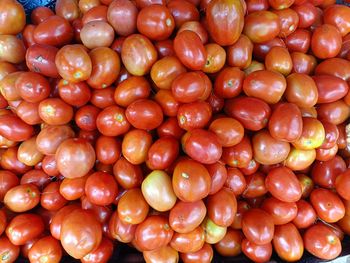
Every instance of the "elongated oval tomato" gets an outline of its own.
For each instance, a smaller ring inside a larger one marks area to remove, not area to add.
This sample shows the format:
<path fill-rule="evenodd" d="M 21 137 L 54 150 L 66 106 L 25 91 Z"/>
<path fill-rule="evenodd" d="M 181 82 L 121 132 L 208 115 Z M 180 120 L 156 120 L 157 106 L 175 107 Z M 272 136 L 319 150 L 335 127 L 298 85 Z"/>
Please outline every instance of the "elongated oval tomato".
<path fill-rule="evenodd" d="M 216 43 L 222 46 L 226 46 L 234 44 L 238 39 L 243 29 L 244 21 L 244 9 L 241 1 L 237 0 L 230 1 L 228 0 L 214 0 L 209 2 L 206 11 L 206 20 L 208 28 L 210 35 Z"/>

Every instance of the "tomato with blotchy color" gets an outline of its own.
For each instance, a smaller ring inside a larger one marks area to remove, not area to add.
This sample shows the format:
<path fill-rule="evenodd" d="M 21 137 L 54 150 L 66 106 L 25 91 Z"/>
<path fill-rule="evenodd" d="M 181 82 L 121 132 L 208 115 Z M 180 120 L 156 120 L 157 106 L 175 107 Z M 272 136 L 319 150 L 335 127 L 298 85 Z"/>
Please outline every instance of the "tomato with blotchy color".
<path fill-rule="evenodd" d="M 136 76 L 142 76 L 150 72 L 152 66 L 157 60 L 157 51 L 152 43 L 147 37 L 140 34 L 134 34 L 127 37 L 124 41 L 122 47 L 121 55 L 122 61 L 127 71 Z"/>
<path fill-rule="evenodd" d="M 310 253 L 315 256 L 321 259 L 330 260 L 334 259 L 340 255 L 342 249 L 341 242 L 334 232 L 328 227 L 324 225 L 320 224 L 316 224 L 307 229 L 303 237 L 305 249 Z"/>
<path fill-rule="evenodd" d="M 345 214 L 345 208 L 343 203 L 338 195 L 329 190 L 321 188 L 317 188 L 312 191 L 310 195 L 310 201 L 315 210 L 317 214 L 320 218 L 328 223 L 332 223 L 336 222 L 342 218 Z"/>
<path fill-rule="evenodd" d="M 276 226 L 273 241 L 273 246 L 275 250 L 278 255 L 282 260 L 291 261 L 299 261 L 302 256 L 304 251 L 304 247 L 303 240 L 297 228 L 291 223 L 289 223 L 284 225 Z"/>
<path fill-rule="evenodd" d="M 99 222 L 91 212 L 81 209 L 76 209 L 69 214 L 63 219 L 61 229 L 60 237 L 61 243 L 63 247 L 68 254 L 74 258 L 79 259 L 83 258 L 87 254 L 98 248 L 102 239 L 102 228 Z"/>
<path fill-rule="evenodd" d="M 175 194 L 181 200 L 187 202 L 193 202 L 198 201 L 204 198 L 209 194 L 211 183 L 211 178 L 208 171 L 205 166 L 198 162 L 193 160 L 188 160 L 184 159 L 184 160 L 179 161 L 176 165 L 173 173 L 172 182 Z"/>
<path fill-rule="evenodd" d="M 317 119 L 316 118 L 304 117 L 303 120 L 303 126 L 301 135 L 297 140 L 293 142 L 293 146 L 298 149 L 305 150 L 309 150 L 317 148 L 321 146 L 325 139 L 325 130 L 321 122 Z"/>
<path fill-rule="evenodd" d="M 15 186 L 7 191 L 4 197 L 4 203 L 11 211 L 16 212 L 18 213 L 27 211 L 33 208 L 39 204 L 40 200 L 40 192 L 38 188 L 38 187 L 33 184 L 23 184 Z"/>
<path fill-rule="evenodd" d="M 166 217 L 159 215 L 153 215 L 148 217 L 141 223 L 136 227 L 135 236 L 134 241 L 138 248 L 144 251 L 148 251 L 158 249 L 169 244 L 173 236 L 174 232 L 170 227 L 168 221 Z"/>
<path fill-rule="evenodd" d="M 283 163 L 284 165 L 292 170 L 297 171 L 303 170 L 309 167 L 314 161 L 316 157 L 316 153 L 315 149 L 307 150 L 302 150 L 291 147 L 290 153 L 289 154 L 287 158 Z"/>
<path fill-rule="evenodd" d="M 253 208 L 243 213 L 242 224 L 242 229 L 244 234 L 249 241 L 254 243 L 258 245 L 264 245 L 269 243 L 272 241 L 274 233 L 274 225 L 272 216 L 263 210 L 258 208 Z"/>
<path fill-rule="evenodd" d="M 152 137 L 150 133 L 144 130 L 136 129 L 134 129 L 125 134 L 125 135 L 122 142 L 122 153 L 125 159 L 126 159 L 131 163 L 134 165 L 138 165 L 141 164 L 147 160 L 147 154 L 152 144 Z"/>
<path fill-rule="evenodd" d="M 223 227 L 219 226 L 207 217 L 206 217 L 202 223 L 201 225 L 204 229 L 205 237 L 205 242 L 209 244 L 213 244 L 217 243 L 224 238 L 225 235 L 227 231 L 227 227 Z"/>
<path fill-rule="evenodd" d="M 6 261 L 3 262 L 9 263 L 16 262 L 17 259 L 20 253 L 20 247 L 13 244 L 11 242 L 6 236 L 2 236 L 1 238 L 0 236 L 0 254 L 1 258 L 6 258 Z"/>

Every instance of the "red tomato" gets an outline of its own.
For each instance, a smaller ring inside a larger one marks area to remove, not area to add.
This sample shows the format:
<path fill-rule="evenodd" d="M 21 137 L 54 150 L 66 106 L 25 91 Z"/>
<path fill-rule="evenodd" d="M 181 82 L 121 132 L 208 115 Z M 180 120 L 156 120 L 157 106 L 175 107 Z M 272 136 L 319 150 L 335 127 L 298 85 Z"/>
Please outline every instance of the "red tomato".
<path fill-rule="evenodd" d="M 295 219 L 297 215 L 298 209 L 298 208 L 295 202 L 285 202 L 280 200 L 273 197 L 271 197 L 264 200 L 262 205 L 261 208 L 267 212 L 273 217 L 274 223 L 276 225 L 283 225 L 288 223 Z"/>
<path fill-rule="evenodd" d="M 242 240 L 242 251 L 247 257 L 255 262 L 260 263 L 268 262 L 270 260 L 272 253 L 272 247 L 271 243 L 264 244 L 262 245 L 258 245 L 253 242 L 252 242 L 245 238 L 245 239 Z"/>

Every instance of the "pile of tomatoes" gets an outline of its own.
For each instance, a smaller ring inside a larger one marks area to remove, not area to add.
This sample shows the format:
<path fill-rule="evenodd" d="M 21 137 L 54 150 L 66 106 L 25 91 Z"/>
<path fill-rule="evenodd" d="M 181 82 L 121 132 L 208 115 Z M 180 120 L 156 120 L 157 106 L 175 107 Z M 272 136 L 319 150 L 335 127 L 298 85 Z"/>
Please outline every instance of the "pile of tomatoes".
<path fill-rule="evenodd" d="M 273 250 L 284 261 L 298 261 L 306 251 L 319 258 L 329 260 L 341 255 L 343 235 L 350 234 L 350 129 L 346 125 L 350 115 L 350 8 L 328 0 L 58 0 L 54 11 L 40 6 L 31 13 L 31 24 L 27 23 L 23 7 L 15 0 L 0 0 L 0 263 L 14 262 L 18 257 L 28 258 L 32 262 L 60 262 L 63 256 L 68 255 L 83 262 L 108 262 L 119 242 L 129 244 L 141 252 L 146 262 L 211 262 L 214 251 L 225 257 L 243 254 L 256 263 L 270 260 Z"/>

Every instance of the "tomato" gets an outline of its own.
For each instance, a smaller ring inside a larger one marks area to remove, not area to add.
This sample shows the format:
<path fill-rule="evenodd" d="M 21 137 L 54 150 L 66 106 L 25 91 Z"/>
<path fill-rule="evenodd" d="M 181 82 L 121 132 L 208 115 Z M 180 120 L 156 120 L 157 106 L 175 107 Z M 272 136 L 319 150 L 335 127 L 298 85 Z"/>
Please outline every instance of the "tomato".
<path fill-rule="evenodd" d="M 32 136 L 33 130 L 34 132 L 33 127 L 26 123 L 16 116 L 11 114 L 6 114 L 8 115 L 4 115 L 0 116 L 0 135 L 5 137 L 7 139 L 13 141 L 24 141 L 28 139 Z"/>
<path fill-rule="evenodd" d="M 68 139 L 62 143 L 61 143 L 56 152 L 56 160 L 58 169 L 62 175 L 67 178 L 71 178 L 82 177 L 88 173 L 95 163 L 95 153 L 93 148 L 87 141 L 83 139 L 76 138 L 74 139 Z"/>
<path fill-rule="evenodd" d="M 314 106 L 317 102 L 318 98 L 318 94 L 317 87 L 314 80 L 306 74 L 297 73 L 293 73 L 287 77 L 287 87 L 285 93 L 286 99 L 290 102 L 295 104 L 300 107 L 304 107 L 306 108 Z M 302 85 L 302 89 L 300 88 Z"/>
<path fill-rule="evenodd" d="M 188 253 L 182 253 L 180 254 L 181 260 L 185 263 L 191 263 L 198 262 L 209 263 L 212 261 L 213 255 L 213 250 L 211 246 L 209 244 L 205 243 L 201 249 L 196 252 Z"/>
<path fill-rule="evenodd" d="M 124 158 L 122 157 L 114 164 L 113 171 L 114 175 L 119 185 L 120 185 L 125 189 L 129 189 L 140 186 L 142 182 L 143 178 L 142 172 L 140 167 L 138 165 L 134 165 Z"/>
<path fill-rule="evenodd" d="M 275 250 L 278 255 L 282 260 L 291 261 L 296 261 L 300 260 L 303 254 L 304 250 L 303 240 L 299 233 L 298 229 L 291 223 L 289 223 L 284 225 L 276 226 L 273 241 L 273 245 Z"/>
<path fill-rule="evenodd" d="M 188 22 L 184 22 L 178 30 L 178 32 L 184 31 L 185 30 L 189 30 L 194 32 L 198 34 L 198 35 L 201 39 L 202 43 L 205 44 L 208 42 L 208 34 L 206 30 L 202 24 L 198 21 L 186 21 Z"/>
<path fill-rule="evenodd" d="M 234 44 L 238 39 L 243 29 L 244 14 L 244 10 L 241 2 L 237 0 L 233 1 L 218 0 L 214 0 L 209 2 L 206 11 L 206 21 L 210 35 L 215 42 L 221 46 L 226 46 Z M 229 15 L 224 15 L 220 12 L 224 12 Z"/>
<path fill-rule="evenodd" d="M 81 260 L 81 262 L 85 263 L 92 262 L 105 262 L 109 260 L 112 256 L 113 252 L 113 244 L 111 240 L 105 237 L 103 237 L 100 244 L 96 249 L 84 256 Z"/>
<path fill-rule="evenodd" d="M 98 248 L 101 242 L 102 238 L 102 229 L 100 224 L 94 216 L 94 215 L 87 211 L 80 209 L 75 209 L 64 218 L 62 222 L 60 237 L 61 243 L 66 252 L 71 256 L 77 259 L 83 258 L 87 254 Z"/>
<path fill-rule="evenodd" d="M 326 75 L 317 75 L 319 76 L 314 76 L 313 78 L 316 84 L 318 91 L 318 103 L 327 103 L 334 102 L 342 98 L 348 93 L 349 87 L 347 83 L 344 80 L 334 76 Z"/>
<path fill-rule="evenodd" d="M 205 242 L 209 244 L 213 244 L 217 243 L 221 240 L 223 239 L 226 234 L 227 230 L 227 227 L 223 227 L 216 225 L 213 221 L 206 217 L 202 223 L 201 226 L 203 227 L 205 235 Z"/>
<path fill-rule="evenodd" d="M 134 3 L 128 0 L 124 0 L 122 1 L 113 1 L 108 7 L 107 18 L 108 22 L 112 25 L 115 31 L 119 35 L 124 36 L 128 36 L 136 31 L 136 20 L 138 11 Z"/>
<path fill-rule="evenodd" d="M 116 52 L 111 49 L 107 47 L 98 47 L 90 51 L 89 55 L 91 59 L 92 65 L 92 71 L 90 76 L 87 82 L 90 87 L 97 89 L 105 88 L 109 86 L 116 81 L 120 71 L 120 60 L 119 56 Z"/>
<path fill-rule="evenodd" d="M 95 147 L 96 159 L 100 162 L 104 164 L 113 164 L 120 158 L 121 150 L 121 145 L 120 141 L 112 137 L 104 136 L 102 135 L 97 139 Z"/>
<path fill-rule="evenodd" d="M 133 240 L 136 228 L 136 225 L 126 223 L 121 220 L 120 219 L 116 210 L 111 216 L 109 220 L 108 229 L 110 234 L 112 238 L 116 239 L 121 242 L 126 243 L 130 242 Z"/>
<path fill-rule="evenodd" d="M 250 38 L 253 43 L 261 43 L 269 41 L 276 37 L 280 33 L 280 29 L 279 16 L 269 11 L 261 10 L 263 11 L 258 11 L 248 14 L 245 18 L 243 33 Z"/>
<path fill-rule="evenodd" d="M 239 67 L 240 69 L 244 69 L 248 67 L 251 63 L 252 59 L 253 45 L 250 39 L 246 36 L 242 34 L 234 44 L 227 47 L 227 62 L 229 66 L 234 67 Z"/>
<path fill-rule="evenodd" d="M 87 48 L 92 49 L 99 47 L 109 47 L 112 43 L 114 39 L 114 35 L 115 36 L 113 27 L 110 25 L 105 21 L 98 21 L 94 20 L 84 24 L 81 30 L 80 34 L 80 38 L 82 42 Z"/>
<path fill-rule="evenodd" d="M 39 236 L 39 235 L 43 233 L 44 229 L 44 223 L 42 219 L 39 215 L 28 213 L 24 213 L 18 215 L 13 218 L 7 226 L 6 230 L 6 234 L 9 239 L 11 243 L 17 246 L 20 245 L 24 245 L 28 241 Z M 30 224 L 32 228 L 28 228 L 28 224 Z"/>
<path fill-rule="evenodd" d="M 203 128 L 207 125 L 210 120 L 212 116 L 212 110 L 210 104 L 206 102 L 200 101 L 196 102 L 195 102 L 184 104 L 179 106 L 177 114 L 177 118 L 179 123 L 180 128 L 181 128 L 188 131 L 195 129 Z"/>
<path fill-rule="evenodd" d="M 296 202 L 297 208 L 297 213 L 296 217 L 292 221 L 295 226 L 299 229 L 309 228 L 308 227 L 314 224 L 317 218 L 316 212 L 310 203 L 302 199 Z"/>
<path fill-rule="evenodd" d="M 311 42 L 311 32 L 305 29 L 301 29 L 299 28 L 285 38 L 285 43 L 289 51 L 292 52 L 292 51 L 297 52 L 306 53 L 309 49 Z"/>
<path fill-rule="evenodd" d="M 320 120 L 325 121 L 332 123 L 336 125 L 340 124 L 347 120 L 347 119 L 350 115 L 350 110 L 348 105 L 342 100 L 339 100 L 334 102 L 321 104 L 320 105 L 317 109 L 318 117 Z"/>
<path fill-rule="evenodd" d="M 118 203 L 118 208 L 117 208 L 119 219 L 126 223 L 133 224 L 138 224 L 144 221 L 148 214 L 149 206 L 144 197 L 140 189 L 139 188 L 135 188 L 127 191 L 120 199 Z"/>
<path fill-rule="evenodd" d="M 262 100 L 257 98 L 245 97 L 237 97 L 239 98 L 228 100 L 226 101 L 225 110 L 226 114 L 236 119 L 241 122 L 244 128 L 255 131 L 259 130 L 265 127 L 267 124 L 271 114 L 271 110 L 268 104 Z"/>
<path fill-rule="evenodd" d="M 45 76 L 50 77 L 56 78 L 59 77 L 58 71 L 56 66 L 55 63 L 55 57 L 58 51 L 59 50 L 55 47 L 47 45 L 38 44 L 34 44 L 27 49 L 26 56 L 26 63 L 28 67 L 31 71 L 37 72 Z"/>
<path fill-rule="evenodd" d="M 48 126 L 44 128 L 41 130 L 36 138 L 36 148 L 42 153 L 48 155 L 55 154 L 57 149 L 61 143 L 67 139 L 71 138 L 75 135 L 73 131 L 70 127 L 65 125 L 60 125 L 62 126 Z"/>
<path fill-rule="evenodd" d="M 182 138 L 182 145 L 185 152 L 194 160 L 204 164 L 211 164 L 217 162 L 220 158 L 222 154 L 222 148 L 220 144 L 216 135 L 212 132 L 201 129 L 195 129 L 187 132 Z"/>
<path fill-rule="evenodd" d="M 316 153 L 315 149 L 307 150 L 300 150 L 293 147 L 292 146 L 289 154 L 287 158 L 284 162 L 284 165 L 289 168 L 295 171 L 299 171 L 307 168 L 312 164 L 316 157 Z"/>
<path fill-rule="evenodd" d="M 1 6 L 0 13 L 4 15 L 0 18 L 0 33 L 1 35 L 8 34 L 15 35 L 21 32 L 24 27 L 26 22 L 26 18 L 25 11 L 22 5 L 21 4 L 14 0 L 3 0 Z"/>
<path fill-rule="evenodd" d="M 310 195 L 310 199 L 311 203 L 315 210 L 318 216 L 323 220 L 329 223 L 337 222 L 339 220 L 345 215 L 345 208 L 341 200 L 338 195 L 334 193 L 329 190 L 321 188 L 313 190 Z"/>
<path fill-rule="evenodd" d="M 58 0 L 56 3 L 55 8 L 55 12 L 58 16 L 62 17 L 70 22 L 72 22 L 79 17 L 80 13 L 78 2 L 76 1 Z M 34 9 L 37 10 L 41 7 Z M 40 14 L 42 17 L 41 11 Z"/>
<path fill-rule="evenodd" d="M 63 207 L 68 201 L 61 195 L 59 190 L 60 188 L 60 183 L 58 182 L 51 182 L 44 188 L 41 194 L 41 198 L 40 201 L 41 207 L 45 208 L 47 210 L 52 211 L 56 211 Z"/>
<path fill-rule="evenodd" d="M 254 135 L 252 139 L 252 146 L 255 160 L 262 164 L 268 164 L 268 165 L 280 163 L 286 159 L 288 155 L 290 150 L 290 146 L 288 142 L 283 142 L 276 139 L 272 137 L 268 131 L 260 131 Z"/>
<path fill-rule="evenodd" d="M 315 68 L 317 63 L 316 58 L 312 55 L 305 54 L 300 52 L 293 52 L 292 54 L 291 52 L 291 56 L 293 64 L 293 68 L 292 72 L 309 75 L 313 74 Z"/>
<path fill-rule="evenodd" d="M 136 243 L 137 247 L 144 251 L 148 251 L 158 249 L 169 244 L 173 236 L 174 232 L 169 226 L 167 218 L 159 215 L 154 215 L 148 217 L 141 223 L 136 227 L 135 236 L 134 242 Z"/>
<path fill-rule="evenodd" d="M 194 160 L 181 160 L 176 164 L 173 175 L 172 182 L 175 194 L 181 200 L 187 202 L 193 202 L 198 201 L 208 195 L 210 190 L 211 184 L 211 178 L 208 171 L 205 166 L 198 162 Z"/>
<path fill-rule="evenodd" d="M 268 52 L 274 47 L 281 47 L 285 48 L 286 47 L 285 44 L 281 38 L 276 37 L 271 40 L 261 43 L 254 43 L 253 54 L 256 59 L 263 60 L 265 59 Z M 261 65 L 263 66 L 266 65 L 262 63 Z"/>
<path fill-rule="evenodd" d="M 299 17 L 299 21 L 298 28 L 307 28 L 311 26 L 316 20 L 317 14 L 317 10 L 315 6 L 308 2 L 301 3 L 303 4 L 293 6 L 292 10 L 293 9 L 297 13 Z"/>
<path fill-rule="evenodd" d="M 232 167 L 244 168 L 248 166 L 251 160 L 252 160 L 253 154 L 252 146 L 249 139 L 245 136 L 237 145 L 231 147 L 227 147 L 223 148 L 222 159 L 226 164 Z"/>
<path fill-rule="evenodd" d="M 124 65 L 127 70 L 132 74 L 136 76 L 142 76 L 148 73 L 151 69 L 152 65 L 156 62 L 157 58 L 157 53 L 155 48 L 151 42 L 148 38 L 142 35 L 138 34 L 134 34 L 127 37 L 123 43 L 122 48 L 121 57 Z"/>
<path fill-rule="evenodd" d="M 302 132 L 303 122 L 302 124 L 301 112 L 295 104 L 291 103 L 281 103 L 274 109 L 271 115 L 268 125 L 269 131 L 272 137 L 278 140 L 283 141 L 292 142 L 297 140 L 301 136 Z"/>
<path fill-rule="evenodd" d="M 19 213 L 20 212 L 24 212 L 29 210 L 33 208 L 39 203 L 40 199 L 40 192 L 38 188 L 38 187 L 32 184 L 21 184 L 23 185 L 19 185 L 15 186 L 7 191 L 4 197 L 4 203 L 11 211 Z"/>
<path fill-rule="evenodd" d="M 0 200 L 3 201 L 5 195 L 9 190 L 18 185 L 20 181 L 19 180 L 17 176 L 13 173 L 9 171 L 4 170 L 0 170 L 0 180 L 2 183 L 0 186 Z"/>
<path fill-rule="evenodd" d="M 146 263 L 155 263 L 160 261 L 165 262 L 178 262 L 179 258 L 179 252 L 174 249 L 170 246 L 168 245 L 158 249 L 150 251 L 143 251 L 143 256 Z"/>
<path fill-rule="evenodd" d="M 83 177 L 75 178 L 72 179 L 66 178 L 61 182 L 59 190 L 60 194 L 67 200 L 75 200 L 81 198 L 85 193 L 85 184 L 87 179 L 87 175 Z"/>
<path fill-rule="evenodd" d="M 335 57 L 339 52 L 341 48 L 342 38 L 341 34 L 335 26 L 327 24 L 323 24 L 315 29 L 312 35 L 311 42 L 311 48 L 316 57 L 323 59 Z"/>
<path fill-rule="evenodd" d="M 172 229 L 178 233 L 188 233 L 192 231 L 200 225 L 204 219 L 207 211 L 204 201 L 200 200 L 195 202 L 185 202 L 181 201 L 177 202 L 175 206 L 170 210 L 169 217 L 169 223 Z"/>
<path fill-rule="evenodd" d="M 330 6 L 324 10 L 323 16 L 324 23 L 336 26 L 339 31 L 342 35 L 343 37 L 347 35 L 350 31 L 349 21 L 348 18 L 350 14 L 349 8 L 346 7 L 341 5 L 332 5 Z"/>
<path fill-rule="evenodd" d="M 40 239 L 33 244 L 33 245 L 30 249 L 28 255 L 29 260 L 32 262 L 40 262 L 44 260 L 49 260 L 50 262 L 57 263 L 55 262 L 59 263 L 62 257 L 62 249 L 60 243 L 55 239 L 51 236 L 47 236 L 45 237 Z"/>
<path fill-rule="evenodd" d="M 350 62 L 347 60 L 340 58 L 332 58 L 323 61 L 316 66 L 315 73 L 317 75 L 332 75 L 341 78 L 346 81 L 350 80 L 350 72 L 349 74 L 350 66 Z"/>
<path fill-rule="evenodd" d="M 298 140 L 297 139 L 294 143 L 293 141 L 293 146 L 297 148 L 297 149 L 306 150 L 314 149 L 321 146 L 325 139 L 325 131 L 323 126 L 321 122 L 317 119 L 308 117 L 304 117 L 303 120 L 303 126 L 302 133 Z"/>
<path fill-rule="evenodd" d="M 308 176 L 304 174 L 297 174 L 298 179 L 301 185 L 302 191 L 302 198 L 308 198 L 314 187 L 314 181 Z"/>
<path fill-rule="evenodd" d="M 271 242 L 274 234 L 274 227 L 273 218 L 268 213 L 261 209 L 254 208 L 247 211 L 243 214 L 242 223 L 242 229 L 244 234 L 249 241 L 254 243 L 258 245 L 263 245 L 267 244 Z M 255 219 L 259 218 L 259 220 Z"/>
<path fill-rule="evenodd" d="M 0 236 L 0 255 L 3 262 L 9 263 L 16 262 L 17 259 L 20 253 L 20 247 L 11 243 L 11 242 L 6 236 L 2 236 L 1 238 Z"/>
<path fill-rule="evenodd" d="M 269 243 L 262 245 L 258 245 L 253 242 L 252 242 L 247 239 L 245 237 L 242 241 L 242 251 L 247 257 L 255 262 L 260 263 L 266 262 L 270 260 L 272 253 L 272 247 L 271 243 Z"/>
<path fill-rule="evenodd" d="M 129 131 L 124 137 L 123 141 L 122 142 L 122 153 L 125 158 L 131 163 L 135 165 L 140 164 L 147 160 L 147 155 L 148 151 L 152 144 L 152 137 L 147 131 L 136 129 Z"/>
<path fill-rule="evenodd" d="M 54 46 L 62 46 L 69 43 L 73 37 L 73 30 L 71 26 L 68 21 L 63 18 L 59 16 L 54 15 L 50 16 L 39 24 L 36 27 L 34 31 L 34 41 L 39 44 L 49 45 Z"/>
<path fill-rule="evenodd" d="M 150 85 L 147 80 L 143 77 L 135 76 L 133 76 L 119 83 L 115 90 L 114 95 L 114 99 L 116 103 L 120 106 L 125 107 L 129 106 L 131 103 L 139 99 L 145 99 L 149 96 L 151 89 L 150 90 Z"/>
<path fill-rule="evenodd" d="M 109 174 L 102 172 L 96 172 L 87 177 L 85 185 L 85 193 L 87 197 L 90 202 L 96 205 L 105 206 L 111 204 L 115 199 L 117 195 L 118 191 L 118 186 L 113 176 Z"/>
<path fill-rule="evenodd" d="M 175 21 L 176 28 L 180 27 L 185 23 L 189 21 L 198 21 L 199 19 L 199 12 L 191 1 L 176 0 L 172 0 L 167 3 L 167 6 L 171 13 Z M 166 5 L 166 2 L 164 1 L 163 5 Z"/>
<path fill-rule="evenodd" d="M 265 183 L 268 190 L 274 197 L 282 201 L 289 202 L 294 202 L 298 201 L 301 197 L 302 192 L 301 190 L 301 186 L 298 179 L 293 172 L 289 169 L 285 167 L 279 167 L 271 170 L 268 174 L 265 180 Z M 280 175 L 283 174 L 283 176 Z"/>
<path fill-rule="evenodd" d="M 187 233 L 177 233 L 175 232 L 170 243 L 170 246 L 181 253 L 190 253 L 195 252 L 202 248 L 205 242 L 205 236 L 204 229 L 200 226 L 194 229 L 194 230 Z"/>
<path fill-rule="evenodd" d="M 303 237 L 305 249 L 310 253 L 315 256 L 319 258 L 327 260 L 331 260 L 339 256 L 341 252 L 342 248 L 341 247 L 341 243 L 339 239 L 328 227 L 324 225 L 319 225 L 317 224 L 307 229 Z"/>
<path fill-rule="evenodd" d="M 9 35 L 0 35 L 0 43 L 2 48 L 0 51 L 0 59 L 3 61 L 16 64 L 19 63 L 23 62 L 25 58 L 25 47 L 23 41 L 16 37 L 17 36 Z"/>
<path fill-rule="evenodd" d="M 339 174 L 336 179 L 335 182 L 335 186 L 338 194 L 343 198 L 347 200 L 349 200 L 350 198 L 347 190 L 350 180 L 349 174 L 350 175 L 348 171 L 346 171 L 344 172 Z"/>
<path fill-rule="evenodd" d="M 229 188 L 236 196 L 238 196 L 244 192 L 247 188 L 246 180 L 242 172 L 237 168 L 228 168 L 226 174 L 227 172 L 227 178 L 225 182 L 224 183 L 225 187 Z"/>
<path fill-rule="evenodd" d="M 274 223 L 276 225 L 283 225 L 292 221 L 297 215 L 298 210 L 297 206 L 295 202 L 285 202 L 280 200 L 273 197 L 271 197 L 264 200 L 262 205 L 261 208 L 267 212 L 273 217 Z"/>
<path fill-rule="evenodd" d="M 147 164 L 152 170 L 160 169 L 160 170 L 168 168 L 171 164 L 175 161 L 179 154 L 179 145 L 177 141 L 173 138 L 171 137 L 163 137 L 154 142 L 148 151 Z"/>

